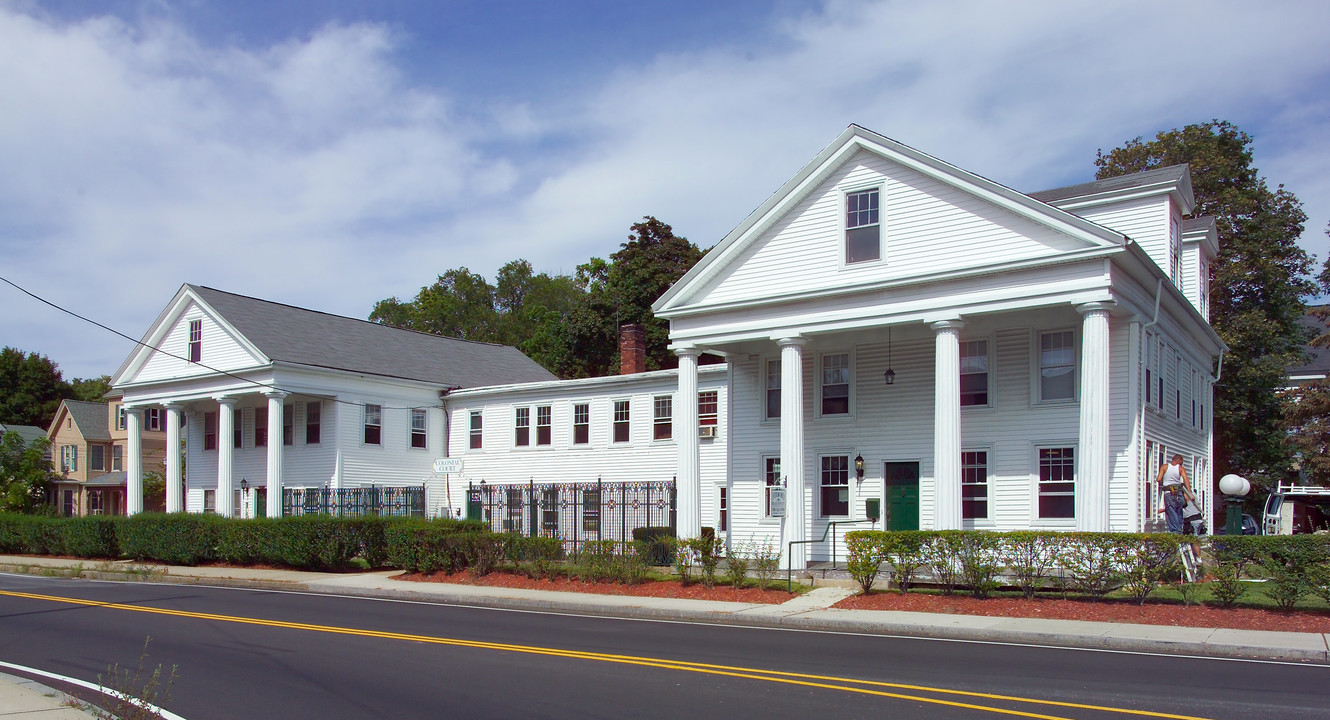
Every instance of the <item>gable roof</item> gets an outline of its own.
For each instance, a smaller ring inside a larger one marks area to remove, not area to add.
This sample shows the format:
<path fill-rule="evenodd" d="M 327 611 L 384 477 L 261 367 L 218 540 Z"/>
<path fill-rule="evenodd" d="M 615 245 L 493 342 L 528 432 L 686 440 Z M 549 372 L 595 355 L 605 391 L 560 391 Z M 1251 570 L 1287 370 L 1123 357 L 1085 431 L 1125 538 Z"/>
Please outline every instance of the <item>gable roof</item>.
<path fill-rule="evenodd" d="M 104 403 L 73 400 L 62 400 L 62 406 L 77 427 L 84 440 L 91 441 L 111 441 L 108 423 L 108 404 Z M 58 409 L 55 421 L 58 422 L 62 414 Z"/>
<path fill-rule="evenodd" d="M 211 288 L 186 284 L 181 290 L 189 292 L 258 349 L 269 361 L 436 383 L 450 387 L 464 387 L 550 380 L 556 377 L 514 347 L 456 339 L 412 331 L 235 294 Z"/>
<path fill-rule="evenodd" d="M 24 445 L 30 444 L 34 440 L 40 437 L 46 437 L 46 432 L 41 428 L 34 426 L 7 424 L 0 424 L 0 436 L 8 432 L 17 433 L 22 440 Z"/>
<path fill-rule="evenodd" d="M 1292 378 L 1305 378 L 1310 376 L 1323 377 L 1330 376 L 1330 349 L 1306 344 L 1302 344 L 1301 349 L 1305 354 L 1305 361 L 1300 365 L 1289 367 L 1286 372 Z M 1313 338 L 1330 332 L 1330 325 L 1310 311 L 1298 319 L 1297 324 L 1310 334 L 1309 342 Z M 1317 309 L 1323 310 L 1326 308 L 1322 307 Z"/>
<path fill-rule="evenodd" d="M 1032 221 L 1081 240 L 1090 248 L 1124 247 L 1129 241 L 1124 235 L 970 172 L 855 124 L 851 124 L 847 129 L 728 234 L 651 306 L 654 312 L 667 318 L 671 311 L 685 304 L 690 294 L 718 275 L 769 227 L 859 151 L 867 151 L 982 199 Z"/>
<path fill-rule="evenodd" d="M 1075 198 L 1085 198 L 1104 195 L 1117 196 L 1147 189 L 1166 187 L 1178 187 L 1186 206 L 1183 211 L 1186 215 L 1194 204 L 1190 180 L 1189 165 L 1179 164 L 1053 189 L 1028 193 L 1029 197 L 1048 203 L 1054 204 Z"/>

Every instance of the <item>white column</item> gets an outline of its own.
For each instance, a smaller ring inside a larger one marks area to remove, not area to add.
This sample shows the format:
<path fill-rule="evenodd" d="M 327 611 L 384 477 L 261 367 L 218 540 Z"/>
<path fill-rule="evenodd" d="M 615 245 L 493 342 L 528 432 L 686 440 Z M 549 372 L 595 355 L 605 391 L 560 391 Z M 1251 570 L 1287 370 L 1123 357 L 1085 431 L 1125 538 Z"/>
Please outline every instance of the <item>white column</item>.
<path fill-rule="evenodd" d="M 680 538 L 693 538 L 701 535 L 701 492 L 697 406 L 698 384 L 698 357 L 701 351 L 696 348 L 676 348 L 675 352 L 679 359 L 678 372 L 678 392 L 675 401 L 674 415 L 676 420 L 674 429 L 678 453 L 677 482 L 677 533 Z"/>
<path fill-rule="evenodd" d="M 794 569 L 807 568 L 807 545 L 788 546 L 788 542 L 807 540 L 811 512 L 807 501 L 804 474 L 803 368 L 802 351 L 807 339 L 801 336 L 781 337 L 777 341 L 781 351 L 781 407 L 780 430 L 780 463 L 781 475 L 786 487 L 786 516 L 784 520 L 784 539 L 787 544 L 781 551 L 788 551 L 787 566 Z"/>
<path fill-rule="evenodd" d="M 284 436 L 283 438 L 284 408 L 284 399 L 289 393 L 279 390 L 264 391 L 268 400 L 267 413 L 267 453 L 266 486 L 267 493 L 266 516 L 270 518 L 280 517 L 282 510 Z"/>
<path fill-rule="evenodd" d="M 945 320 L 930 324 L 936 334 L 935 349 L 934 478 L 934 514 L 933 529 L 960 529 L 962 525 L 960 392 L 959 330 L 965 326 L 961 320 Z"/>
<path fill-rule="evenodd" d="M 127 436 L 126 461 L 127 478 L 126 483 L 126 515 L 134 515 L 143 512 L 142 437 L 143 408 L 131 407 L 125 406 Z"/>
<path fill-rule="evenodd" d="M 173 403 L 165 405 L 167 416 L 165 459 L 166 472 L 165 485 L 165 511 L 169 513 L 183 512 L 183 506 L 180 425 L 182 405 Z"/>
<path fill-rule="evenodd" d="M 233 498 L 234 488 L 233 468 L 234 418 L 237 399 L 232 397 L 219 396 L 215 398 L 219 404 L 217 445 L 218 451 L 218 471 L 215 503 L 216 513 L 224 517 L 232 517 L 235 513 Z"/>
<path fill-rule="evenodd" d="M 1080 367 L 1079 432 L 1076 466 L 1075 499 L 1076 526 L 1079 531 L 1109 531 L 1109 480 L 1110 472 L 1109 433 L 1110 428 L 1109 397 L 1110 347 L 1109 314 L 1115 304 L 1111 302 L 1096 302 L 1076 306 L 1083 317 Z"/>

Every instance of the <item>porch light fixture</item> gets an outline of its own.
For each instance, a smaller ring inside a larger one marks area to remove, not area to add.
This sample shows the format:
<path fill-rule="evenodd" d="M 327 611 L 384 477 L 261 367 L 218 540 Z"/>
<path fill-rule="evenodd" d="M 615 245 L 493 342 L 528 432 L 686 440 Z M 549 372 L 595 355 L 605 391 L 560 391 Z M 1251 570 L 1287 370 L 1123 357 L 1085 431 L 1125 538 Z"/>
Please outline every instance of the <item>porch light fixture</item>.
<path fill-rule="evenodd" d="M 895 373 L 891 368 L 891 358 L 892 354 L 891 347 L 892 346 L 891 339 L 891 329 L 889 326 L 889 349 L 888 368 L 884 374 L 885 385 L 893 385 L 895 380 Z"/>
<path fill-rule="evenodd" d="M 860 453 L 854 458 L 855 472 L 858 480 L 863 480 L 864 474 L 864 459 Z"/>
<path fill-rule="evenodd" d="M 249 491 L 249 485 L 246 478 L 242 478 L 241 484 L 242 493 L 247 496 Z"/>

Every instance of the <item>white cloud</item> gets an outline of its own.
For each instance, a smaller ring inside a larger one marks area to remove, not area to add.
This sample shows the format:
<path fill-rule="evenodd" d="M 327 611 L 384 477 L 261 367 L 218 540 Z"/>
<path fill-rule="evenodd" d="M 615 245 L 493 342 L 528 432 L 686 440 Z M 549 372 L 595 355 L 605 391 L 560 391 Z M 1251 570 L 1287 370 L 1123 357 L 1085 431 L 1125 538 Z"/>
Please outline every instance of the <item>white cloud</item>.
<path fill-rule="evenodd" d="M 400 57 L 405 39 L 382 25 L 334 23 L 266 47 L 211 46 L 168 21 L 93 20 L 66 24 L 0 6 L 0 97 L 23 99 L 0 115 L 0 248 L 4 274 L 137 335 L 182 282 L 192 282 L 362 317 L 379 297 L 408 295 L 446 269 L 463 265 L 487 274 L 509 259 L 526 256 L 541 270 L 570 271 L 589 256 L 612 253 L 637 218 L 652 213 L 703 246 L 714 243 L 852 121 L 1020 190 L 1033 190 L 1090 179 L 1095 149 L 1214 117 L 1232 120 L 1256 136 L 1256 165 L 1304 199 L 1310 216 L 1305 244 L 1324 255 L 1329 156 L 1324 92 L 1330 69 L 1319 35 L 1330 13 L 1314 2 L 1252 8 L 1242 3 L 833 3 L 797 17 L 773 21 L 766 34 L 693 53 L 660 52 L 647 66 L 615 68 L 591 92 L 545 101 L 463 97 L 413 81 Z M 35 311 L 6 312 L 0 321 L 3 342 L 43 351 L 78 376 L 113 371 L 126 349 L 102 346 L 96 333 Z M 33 307 L 7 291 L 0 296 L 7 307 Z"/>

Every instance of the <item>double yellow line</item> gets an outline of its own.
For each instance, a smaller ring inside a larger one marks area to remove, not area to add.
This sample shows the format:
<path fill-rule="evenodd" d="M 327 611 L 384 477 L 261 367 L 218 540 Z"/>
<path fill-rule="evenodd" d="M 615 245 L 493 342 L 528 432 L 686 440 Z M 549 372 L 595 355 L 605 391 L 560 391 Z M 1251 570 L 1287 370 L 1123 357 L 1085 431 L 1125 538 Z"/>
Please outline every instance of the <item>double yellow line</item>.
<path fill-rule="evenodd" d="M 888 682 L 682 661 L 651 657 L 623 655 L 429 636 L 208 613 L 200 613 L 120 603 L 110 603 L 74 598 L 0 590 L 2 596 L 194 619 L 423 643 L 651 667 L 847 692 L 1045 720 L 1073 720 L 1065 717 L 949 699 L 893 692 L 881 688 L 1014 704 L 1026 704 L 1174 720 L 1206 720 L 1198 717 L 1142 710 L 1057 701 Z"/>

